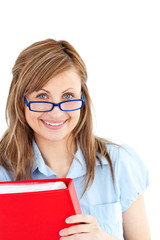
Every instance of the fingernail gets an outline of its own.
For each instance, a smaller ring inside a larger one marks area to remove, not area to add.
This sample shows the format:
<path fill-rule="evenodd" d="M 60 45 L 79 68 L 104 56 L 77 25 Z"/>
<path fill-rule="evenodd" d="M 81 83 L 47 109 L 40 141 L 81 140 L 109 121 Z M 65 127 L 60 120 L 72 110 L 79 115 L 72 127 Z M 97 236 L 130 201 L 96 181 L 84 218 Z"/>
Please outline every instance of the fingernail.
<path fill-rule="evenodd" d="M 70 219 L 68 217 L 65 221 L 66 223 L 70 223 Z"/>
<path fill-rule="evenodd" d="M 60 236 L 63 236 L 64 235 L 64 231 L 62 229 L 59 233 Z"/>

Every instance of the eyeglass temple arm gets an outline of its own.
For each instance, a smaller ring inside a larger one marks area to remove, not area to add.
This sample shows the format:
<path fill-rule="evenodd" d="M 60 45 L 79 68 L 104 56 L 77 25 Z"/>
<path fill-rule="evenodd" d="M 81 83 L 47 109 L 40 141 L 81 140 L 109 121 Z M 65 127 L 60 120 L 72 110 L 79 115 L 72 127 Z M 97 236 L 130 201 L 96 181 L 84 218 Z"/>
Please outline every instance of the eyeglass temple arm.
<path fill-rule="evenodd" d="M 85 102 L 85 98 L 83 88 L 82 90 L 82 98 L 83 102 Z"/>
<path fill-rule="evenodd" d="M 28 102 L 26 98 L 24 96 L 24 100 L 27 107 L 29 103 Z"/>

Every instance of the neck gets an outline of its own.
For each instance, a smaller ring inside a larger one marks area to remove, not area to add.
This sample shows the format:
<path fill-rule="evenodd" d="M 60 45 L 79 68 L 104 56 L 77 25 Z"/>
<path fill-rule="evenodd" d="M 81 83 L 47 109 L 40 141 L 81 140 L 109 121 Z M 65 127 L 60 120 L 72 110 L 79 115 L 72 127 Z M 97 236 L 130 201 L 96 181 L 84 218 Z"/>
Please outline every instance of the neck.
<path fill-rule="evenodd" d="M 44 139 L 35 138 L 35 140 L 39 148 L 45 162 L 59 177 L 66 177 L 73 160 L 73 155 L 71 154 L 76 152 L 76 145 L 72 146 L 71 145 L 69 142 L 68 145 L 72 147 L 67 148 L 67 144 L 66 141 L 56 141 L 58 142 L 47 141 Z"/>

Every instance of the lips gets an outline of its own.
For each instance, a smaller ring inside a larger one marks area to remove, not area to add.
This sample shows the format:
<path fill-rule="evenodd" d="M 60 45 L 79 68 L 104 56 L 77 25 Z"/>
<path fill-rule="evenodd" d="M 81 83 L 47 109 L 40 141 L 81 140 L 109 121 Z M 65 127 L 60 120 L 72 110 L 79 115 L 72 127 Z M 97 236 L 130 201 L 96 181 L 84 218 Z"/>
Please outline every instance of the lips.
<path fill-rule="evenodd" d="M 67 120 L 58 121 L 54 120 L 47 120 L 41 119 L 41 120 L 45 126 L 50 128 L 57 129 L 61 128 L 66 122 Z"/>

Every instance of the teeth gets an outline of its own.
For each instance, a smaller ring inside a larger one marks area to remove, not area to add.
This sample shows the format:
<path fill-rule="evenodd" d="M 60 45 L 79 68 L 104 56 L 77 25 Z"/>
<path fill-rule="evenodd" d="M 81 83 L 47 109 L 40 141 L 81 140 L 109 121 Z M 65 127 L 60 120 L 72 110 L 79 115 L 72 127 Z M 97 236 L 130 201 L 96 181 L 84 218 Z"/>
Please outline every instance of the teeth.
<path fill-rule="evenodd" d="M 42 120 L 47 124 L 53 126 L 58 126 L 63 124 L 63 122 L 61 123 L 50 123 L 46 121 Z"/>

